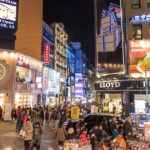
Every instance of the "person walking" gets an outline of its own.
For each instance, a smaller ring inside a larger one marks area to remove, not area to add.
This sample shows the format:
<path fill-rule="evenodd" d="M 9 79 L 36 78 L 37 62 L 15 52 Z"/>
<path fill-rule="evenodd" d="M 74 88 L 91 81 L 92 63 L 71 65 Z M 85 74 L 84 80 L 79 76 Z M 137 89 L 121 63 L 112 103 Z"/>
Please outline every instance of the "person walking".
<path fill-rule="evenodd" d="M 66 134 L 67 136 L 67 134 L 64 123 L 64 119 L 62 117 L 57 125 L 56 134 L 55 132 L 56 136 L 56 140 L 58 141 L 58 145 L 60 145 L 64 146 L 65 136 Z"/>
<path fill-rule="evenodd" d="M 32 119 L 35 124 L 36 122 L 37 116 L 37 112 L 34 110 L 37 108 L 33 108 L 35 109 L 31 110 L 31 121 Z"/>
<path fill-rule="evenodd" d="M 20 131 L 21 127 L 21 110 L 19 105 L 18 108 L 16 112 L 17 119 L 16 128 L 17 129 L 18 127 Z"/>
<path fill-rule="evenodd" d="M 59 124 L 60 114 L 57 108 L 55 110 L 56 112 L 54 116 L 54 128 L 56 131 L 57 127 L 58 122 Z"/>
<path fill-rule="evenodd" d="M 34 144 L 32 148 L 31 149 L 31 150 L 35 147 L 38 149 L 36 150 L 40 150 L 40 146 L 42 142 L 42 137 L 43 131 L 41 125 L 40 127 L 40 123 L 38 120 L 35 124 L 35 127 L 33 131 L 33 144 Z"/>
<path fill-rule="evenodd" d="M 43 127 L 44 115 L 44 108 L 41 108 L 40 112 L 41 124 Z"/>
<path fill-rule="evenodd" d="M 25 113 L 25 109 L 23 107 L 21 110 L 21 127 L 23 124 L 23 118 Z"/>
<path fill-rule="evenodd" d="M 132 132 L 131 119 L 130 117 L 127 117 L 126 122 L 124 124 L 124 137 L 126 141 L 127 139 L 132 137 L 133 133 Z"/>
<path fill-rule="evenodd" d="M 49 122 L 49 112 L 47 108 L 45 115 L 45 126 L 47 124 L 48 126 Z"/>
<path fill-rule="evenodd" d="M 23 127 L 22 130 L 25 131 L 25 135 L 24 142 L 25 150 L 30 150 L 31 146 L 32 134 L 33 130 L 33 126 L 31 122 L 30 123 L 30 119 L 27 119 L 26 122 Z"/>
<path fill-rule="evenodd" d="M 111 133 L 109 134 L 113 135 L 115 129 L 117 129 L 115 121 L 116 121 L 116 117 L 114 116 L 113 115 L 112 121 L 110 123 L 110 129 Z"/>
<path fill-rule="evenodd" d="M 11 118 L 13 122 L 13 118 L 15 118 L 16 121 L 16 110 L 14 106 L 11 112 Z"/>
<path fill-rule="evenodd" d="M 53 107 L 52 110 L 50 117 L 51 122 L 50 126 L 50 130 L 54 130 L 54 126 L 55 120 L 54 121 L 55 112 Z"/>
<path fill-rule="evenodd" d="M 102 125 L 103 130 L 105 130 L 105 131 L 109 136 L 110 134 L 109 129 L 107 121 L 108 120 L 104 117 L 101 125 Z"/>

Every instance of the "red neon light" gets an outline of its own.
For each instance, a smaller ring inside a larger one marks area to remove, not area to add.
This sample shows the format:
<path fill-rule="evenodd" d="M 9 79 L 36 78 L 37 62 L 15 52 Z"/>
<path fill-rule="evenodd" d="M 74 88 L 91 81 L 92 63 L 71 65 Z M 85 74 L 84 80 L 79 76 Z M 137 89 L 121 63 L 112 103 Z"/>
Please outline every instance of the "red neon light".
<path fill-rule="evenodd" d="M 47 64 L 48 66 L 49 62 L 49 51 L 50 47 L 49 44 L 45 44 L 45 48 L 44 59 L 44 64 Z"/>

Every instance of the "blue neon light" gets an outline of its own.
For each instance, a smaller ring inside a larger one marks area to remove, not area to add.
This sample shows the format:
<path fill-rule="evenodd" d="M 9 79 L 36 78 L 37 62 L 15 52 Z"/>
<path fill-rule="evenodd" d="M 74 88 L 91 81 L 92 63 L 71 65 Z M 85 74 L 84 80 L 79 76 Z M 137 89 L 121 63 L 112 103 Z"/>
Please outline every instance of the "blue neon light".
<path fill-rule="evenodd" d="M 139 16 L 141 15 L 138 15 L 134 17 L 129 19 L 129 21 L 143 21 L 150 20 L 150 14 L 147 15 L 143 14 L 144 15 Z"/>

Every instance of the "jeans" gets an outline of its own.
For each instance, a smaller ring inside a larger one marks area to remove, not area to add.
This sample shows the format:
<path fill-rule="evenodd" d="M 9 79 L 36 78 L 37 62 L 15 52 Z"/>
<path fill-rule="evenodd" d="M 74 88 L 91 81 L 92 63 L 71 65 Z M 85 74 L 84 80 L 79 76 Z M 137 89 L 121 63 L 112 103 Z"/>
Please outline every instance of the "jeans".
<path fill-rule="evenodd" d="M 54 120 L 54 128 L 56 131 L 57 125 L 59 122 L 59 120 Z"/>
<path fill-rule="evenodd" d="M 20 130 L 21 126 L 21 118 L 17 118 L 16 128 L 17 130 L 17 126 Z"/>
<path fill-rule="evenodd" d="M 54 125 L 55 121 L 54 119 L 51 119 L 51 122 L 50 129 L 53 129 L 55 124 Z"/>

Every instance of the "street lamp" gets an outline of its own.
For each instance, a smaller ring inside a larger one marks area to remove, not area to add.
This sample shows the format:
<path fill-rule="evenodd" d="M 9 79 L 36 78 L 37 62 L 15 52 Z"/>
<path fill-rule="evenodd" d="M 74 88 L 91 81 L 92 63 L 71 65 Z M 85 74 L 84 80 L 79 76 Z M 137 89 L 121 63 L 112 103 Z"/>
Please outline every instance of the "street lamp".
<path fill-rule="evenodd" d="M 147 72 L 149 72 L 150 70 L 146 70 L 146 64 L 145 67 L 145 74 L 146 86 L 146 96 L 148 107 L 148 111 L 147 111 L 149 114 L 149 106 L 148 93 L 148 84 L 147 79 L 148 81 L 147 76 Z"/>

